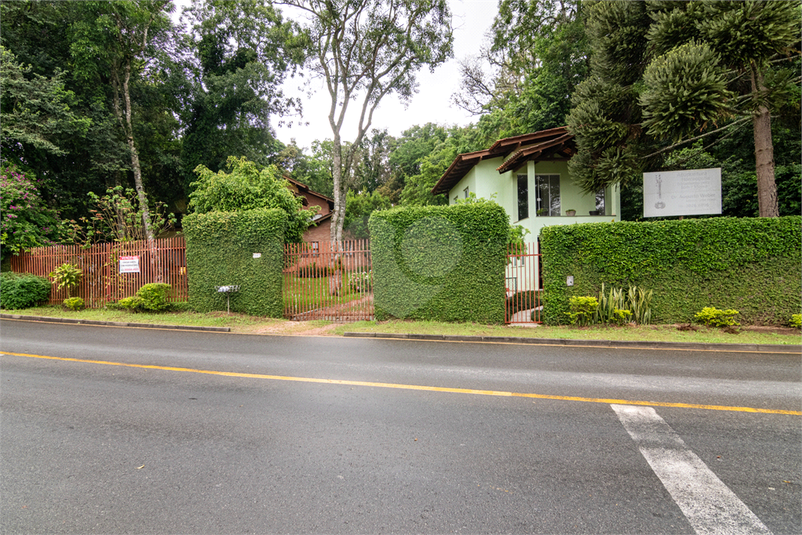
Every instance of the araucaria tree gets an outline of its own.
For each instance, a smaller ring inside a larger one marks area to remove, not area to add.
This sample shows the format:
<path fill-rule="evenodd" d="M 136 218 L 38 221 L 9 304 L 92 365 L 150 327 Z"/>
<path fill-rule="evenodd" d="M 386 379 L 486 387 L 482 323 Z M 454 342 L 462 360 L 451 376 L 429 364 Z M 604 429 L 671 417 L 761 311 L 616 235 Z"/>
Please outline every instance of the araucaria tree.
<path fill-rule="evenodd" d="M 332 170 L 334 186 L 334 207 L 331 229 L 331 240 L 342 240 L 346 200 L 344 178 L 349 176 L 362 140 L 372 124 L 374 112 L 384 97 L 393 92 L 403 100 L 409 99 L 416 90 L 416 74 L 426 64 L 432 69 L 452 56 L 452 35 L 451 14 L 446 0 L 287 0 L 275 3 L 299 8 L 305 16 L 312 49 L 310 56 L 314 71 L 323 78 L 331 101 L 328 117 L 333 136 Z M 356 137 L 347 144 L 342 138 L 342 130 L 352 104 L 356 107 L 358 115 Z"/>
<path fill-rule="evenodd" d="M 788 111 L 799 116 L 799 66 L 801 21 L 799 0 L 727 2 L 729 1 L 668 2 L 652 0 L 647 2 L 606 1 L 590 4 L 588 16 L 593 54 L 591 77 L 578 88 L 568 121 L 580 151 L 570 164 L 571 174 L 589 193 L 607 185 L 635 180 L 646 166 L 659 166 L 658 157 L 688 142 L 752 123 L 760 217 L 779 216 L 770 117 Z"/>

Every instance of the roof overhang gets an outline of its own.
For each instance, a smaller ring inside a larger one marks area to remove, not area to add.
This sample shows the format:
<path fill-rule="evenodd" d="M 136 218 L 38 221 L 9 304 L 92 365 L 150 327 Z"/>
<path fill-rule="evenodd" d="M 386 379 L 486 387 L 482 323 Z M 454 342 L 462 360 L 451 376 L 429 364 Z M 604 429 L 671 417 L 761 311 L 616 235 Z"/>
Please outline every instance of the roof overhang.
<path fill-rule="evenodd" d="M 573 135 L 568 132 L 566 127 L 560 127 L 502 139 L 495 142 L 489 149 L 458 155 L 431 191 L 435 194 L 447 193 L 476 165 L 481 161 L 486 159 L 511 156 L 497 169 L 500 174 L 516 168 L 528 161 L 561 160 L 570 159 L 576 152 Z"/>

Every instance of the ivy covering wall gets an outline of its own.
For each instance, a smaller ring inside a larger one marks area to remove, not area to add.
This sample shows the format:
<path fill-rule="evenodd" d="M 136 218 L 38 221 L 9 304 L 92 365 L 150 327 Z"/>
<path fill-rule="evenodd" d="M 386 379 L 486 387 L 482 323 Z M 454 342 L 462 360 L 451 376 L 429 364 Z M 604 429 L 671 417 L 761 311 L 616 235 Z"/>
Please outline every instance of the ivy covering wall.
<path fill-rule="evenodd" d="M 602 223 L 547 227 L 541 231 L 540 240 L 543 259 L 544 319 L 547 324 L 567 324 L 568 299 L 572 296 L 598 295 L 601 284 L 626 288 L 630 284 L 654 290 L 652 323 L 691 322 L 695 313 L 708 306 L 739 311 L 738 319 L 742 324 L 785 325 L 792 314 L 798 314 L 802 308 L 802 278 L 800 274 L 800 252 L 802 248 L 802 216 L 790 216 L 779 218 L 718 218 L 675 221 Z M 568 276 L 573 276 L 574 285 L 569 287 L 566 282 Z"/>
<path fill-rule="evenodd" d="M 369 222 L 373 265 L 375 314 L 377 319 L 400 318 L 460 322 L 503 323 L 505 299 L 504 270 L 506 259 L 505 246 L 509 231 L 508 217 L 503 208 L 495 203 L 487 202 L 449 206 L 430 206 L 399 208 L 374 212 Z"/>
<path fill-rule="evenodd" d="M 185 233 L 190 306 L 197 311 L 226 310 L 226 296 L 216 291 L 218 286 L 239 285 L 239 291 L 230 295 L 230 310 L 251 315 L 274 317 L 281 317 L 283 312 L 282 289 L 282 262 L 284 234 L 287 224 L 287 214 L 278 209 L 256 209 L 240 212 L 211 212 L 203 214 L 189 214 L 182 220 Z"/>

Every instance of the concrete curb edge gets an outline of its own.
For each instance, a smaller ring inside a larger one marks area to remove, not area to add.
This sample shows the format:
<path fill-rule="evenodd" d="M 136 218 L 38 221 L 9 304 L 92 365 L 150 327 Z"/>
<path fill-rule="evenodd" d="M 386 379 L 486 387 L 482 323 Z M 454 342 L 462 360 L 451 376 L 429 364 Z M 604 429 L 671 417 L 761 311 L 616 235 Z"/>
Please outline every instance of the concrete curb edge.
<path fill-rule="evenodd" d="M 194 326 L 159 324 L 154 324 L 131 322 L 120 322 L 93 320 L 87 320 L 67 318 L 31 316 L 14 314 L 0 314 L 0 319 L 18 319 L 22 320 L 48 322 L 89 325 L 102 325 L 120 327 L 149 328 L 162 328 L 178 330 L 215 332 L 230 332 L 230 327 L 216 327 Z"/>
<path fill-rule="evenodd" d="M 559 345 L 577 347 L 618 347 L 654 349 L 724 350 L 758 352 L 802 353 L 802 345 L 748 344 L 714 344 L 669 342 L 655 341 L 651 342 L 633 341 L 585 340 L 510 337 L 488 336 L 440 335 L 373 333 L 345 332 L 342 336 L 349 337 L 405 339 L 440 341 L 485 342 L 526 344 L 539 345 Z"/>

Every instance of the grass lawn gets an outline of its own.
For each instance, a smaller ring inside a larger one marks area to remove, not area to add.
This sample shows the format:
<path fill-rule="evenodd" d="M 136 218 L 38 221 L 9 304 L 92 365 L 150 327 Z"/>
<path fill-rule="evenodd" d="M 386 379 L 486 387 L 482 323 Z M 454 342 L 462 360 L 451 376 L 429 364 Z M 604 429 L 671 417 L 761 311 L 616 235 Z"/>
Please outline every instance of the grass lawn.
<path fill-rule="evenodd" d="M 743 327 L 738 334 L 730 334 L 718 329 L 695 326 L 696 330 L 681 330 L 675 325 L 656 325 L 617 327 L 596 327 L 546 326 L 530 327 L 394 320 L 385 322 L 364 321 L 339 325 L 329 321 L 315 321 L 301 322 L 250 316 L 234 313 L 228 315 L 224 312 L 199 313 L 189 312 L 149 313 L 134 313 L 119 310 L 89 309 L 78 312 L 67 310 L 60 306 L 44 306 L 15 311 L 3 309 L 2 313 L 32 316 L 61 317 L 77 319 L 150 324 L 230 327 L 233 332 L 243 334 L 324 335 L 341 335 L 346 332 L 396 333 L 477 336 L 505 336 L 562 339 L 655 341 L 694 343 L 766 344 L 796 345 L 802 343 L 802 336 L 798 329 L 778 327 Z"/>

